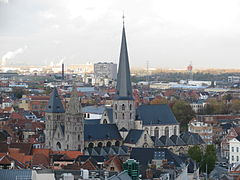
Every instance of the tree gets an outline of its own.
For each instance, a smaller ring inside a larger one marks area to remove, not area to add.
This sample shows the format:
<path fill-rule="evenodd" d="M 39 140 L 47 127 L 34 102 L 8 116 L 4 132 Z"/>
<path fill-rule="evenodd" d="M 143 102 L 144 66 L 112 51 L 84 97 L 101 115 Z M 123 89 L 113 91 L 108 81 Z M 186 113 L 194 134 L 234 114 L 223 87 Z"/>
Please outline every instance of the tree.
<path fill-rule="evenodd" d="M 24 90 L 21 88 L 14 88 L 13 90 L 13 94 L 15 98 L 20 99 L 21 99 L 24 93 Z"/>
<path fill-rule="evenodd" d="M 181 100 L 179 100 L 175 102 L 172 108 L 174 114 L 177 120 L 179 121 L 180 125 L 181 131 L 186 131 L 188 126 L 189 121 L 193 119 L 195 117 L 195 113 L 192 109 L 190 105 L 186 102 Z"/>
<path fill-rule="evenodd" d="M 232 99 L 231 111 L 234 113 L 239 113 L 240 111 L 240 100 L 238 99 L 234 99 L 233 101 Z"/>
<path fill-rule="evenodd" d="M 188 155 L 194 160 L 198 163 L 200 163 L 202 159 L 202 152 L 199 146 L 195 145 L 195 146 L 189 148 L 188 151 Z"/>
<path fill-rule="evenodd" d="M 153 99 L 150 103 L 151 104 L 168 104 L 168 100 L 165 98 L 157 98 Z"/>
<path fill-rule="evenodd" d="M 217 158 L 216 154 L 216 150 L 214 146 L 215 145 L 207 145 L 207 147 L 205 153 L 203 157 L 203 160 L 201 166 L 201 170 L 202 172 L 206 172 L 206 167 L 207 169 L 207 173 L 210 174 L 213 169 L 214 169 Z"/>

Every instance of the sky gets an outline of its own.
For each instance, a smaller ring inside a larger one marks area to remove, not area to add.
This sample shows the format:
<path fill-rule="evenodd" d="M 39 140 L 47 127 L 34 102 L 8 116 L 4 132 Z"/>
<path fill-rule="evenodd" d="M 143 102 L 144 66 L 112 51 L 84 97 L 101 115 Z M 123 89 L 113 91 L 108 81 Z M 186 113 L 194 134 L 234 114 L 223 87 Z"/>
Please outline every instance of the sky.
<path fill-rule="evenodd" d="M 51 62 L 58 63 L 63 61 L 67 64 L 83 64 L 89 62 L 111 62 L 118 63 L 121 39 L 122 23 L 122 16 L 124 11 L 127 40 L 130 63 L 131 67 L 146 67 L 148 60 L 150 68 L 169 68 L 180 69 L 184 68 L 192 62 L 194 68 L 240 68 L 240 0 L 130 0 L 21 0 L 0 0 L 0 59 L 3 64 L 49 65 Z"/>

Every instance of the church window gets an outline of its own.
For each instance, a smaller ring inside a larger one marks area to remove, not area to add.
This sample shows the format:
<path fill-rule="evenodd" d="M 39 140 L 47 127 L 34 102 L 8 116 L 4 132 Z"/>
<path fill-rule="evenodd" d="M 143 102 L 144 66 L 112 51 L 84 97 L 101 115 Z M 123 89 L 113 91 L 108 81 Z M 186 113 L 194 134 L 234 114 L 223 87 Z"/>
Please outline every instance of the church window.
<path fill-rule="evenodd" d="M 167 127 L 165 127 L 165 136 L 169 137 L 169 128 Z"/>
<path fill-rule="evenodd" d="M 130 119 L 132 119 L 132 113 L 130 113 Z"/>
<path fill-rule="evenodd" d="M 159 128 L 157 126 L 154 131 L 154 136 L 157 138 L 159 138 Z"/>
<path fill-rule="evenodd" d="M 101 143 L 100 141 L 98 144 L 98 147 L 102 147 L 103 145 L 102 141 Z"/>
<path fill-rule="evenodd" d="M 117 119 L 117 113 L 115 113 L 115 119 Z"/>
<path fill-rule="evenodd" d="M 122 109 L 124 112 L 125 108 L 125 105 L 123 103 L 122 105 Z"/>
<path fill-rule="evenodd" d="M 146 143 L 144 143 L 143 146 L 143 148 L 148 148 L 148 144 Z"/>
<path fill-rule="evenodd" d="M 177 135 L 177 127 L 175 125 L 174 130 L 174 135 Z"/>
<path fill-rule="evenodd" d="M 145 128 L 145 130 L 147 133 L 148 135 L 149 133 L 149 129 L 147 128 Z"/>
<path fill-rule="evenodd" d="M 123 120 L 125 118 L 125 114 L 123 112 L 122 117 Z"/>
<path fill-rule="evenodd" d="M 78 135 L 78 141 L 80 141 L 80 135 Z"/>
<path fill-rule="evenodd" d="M 60 135 L 58 132 L 58 137 L 59 139 Z"/>
<path fill-rule="evenodd" d="M 115 104 L 115 110 L 117 110 L 117 104 Z"/>
<path fill-rule="evenodd" d="M 103 121 L 103 124 L 107 124 L 107 120 L 105 118 Z"/>
<path fill-rule="evenodd" d="M 111 147 L 111 142 L 109 140 L 106 145 L 107 147 Z"/>
<path fill-rule="evenodd" d="M 147 134 L 144 134 L 144 141 L 147 141 Z"/>
<path fill-rule="evenodd" d="M 118 141 L 116 141 L 115 144 L 115 146 L 120 146 L 120 142 Z"/>
<path fill-rule="evenodd" d="M 132 104 L 130 104 L 129 107 L 130 110 L 132 110 Z"/>
<path fill-rule="evenodd" d="M 69 149 L 69 145 L 67 143 L 67 151 Z"/>
<path fill-rule="evenodd" d="M 94 146 L 94 144 L 92 142 L 88 144 L 88 148 L 93 148 Z"/>
<path fill-rule="evenodd" d="M 57 144 L 57 149 L 60 150 L 61 150 L 61 144 L 62 143 L 58 142 L 57 142 L 56 146 Z"/>

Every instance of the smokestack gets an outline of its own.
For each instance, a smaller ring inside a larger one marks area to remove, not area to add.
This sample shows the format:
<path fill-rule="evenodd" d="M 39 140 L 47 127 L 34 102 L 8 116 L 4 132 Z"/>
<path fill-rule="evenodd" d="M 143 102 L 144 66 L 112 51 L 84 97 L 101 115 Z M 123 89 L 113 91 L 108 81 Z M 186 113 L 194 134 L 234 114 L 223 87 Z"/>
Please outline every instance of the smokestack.
<path fill-rule="evenodd" d="M 64 63 L 62 63 L 62 80 L 64 80 Z"/>

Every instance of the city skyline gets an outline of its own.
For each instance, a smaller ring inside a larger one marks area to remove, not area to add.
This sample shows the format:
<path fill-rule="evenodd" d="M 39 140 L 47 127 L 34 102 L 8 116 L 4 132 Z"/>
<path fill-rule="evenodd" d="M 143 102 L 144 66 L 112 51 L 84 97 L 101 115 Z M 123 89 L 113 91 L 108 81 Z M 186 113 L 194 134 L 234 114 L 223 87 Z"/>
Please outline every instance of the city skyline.
<path fill-rule="evenodd" d="M 234 1 L 228 2 L 224 0 L 218 1 L 204 1 L 198 2 L 185 0 L 180 2 L 176 1 L 167 2 L 161 1 L 133 1 L 129 2 L 125 1 L 90 1 L 86 2 L 82 1 L 34 1 L 27 0 L 22 3 L 16 1 L 0 0 L 0 42 L 0 55 L 1 61 L 10 64 L 47 65 L 51 62 L 58 63 L 63 60 L 67 64 L 84 64 L 88 62 L 110 61 L 116 63 L 118 62 L 120 41 L 119 35 L 122 24 L 123 9 L 126 17 L 125 21 L 131 68 L 141 67 L 145 67 L 148 60 L 150 67 L 157 68 L 167 68 L 184 69 L 192 61 L 194 68 L 234 68 L 238 69 L 237 63 L 240 56 L 238 51 L 240 44 L 240 36 L 239 32 L 240 28 L 239 17 L 240 1 Z"/>

